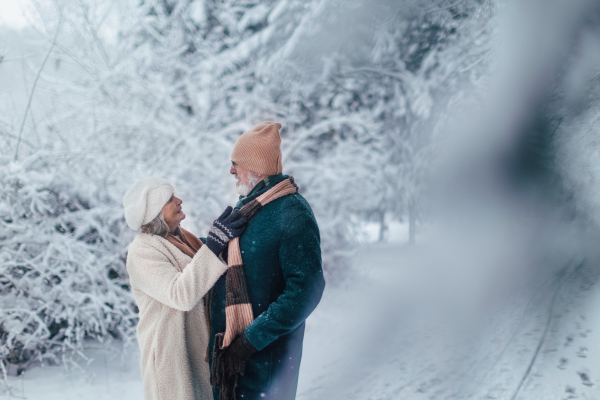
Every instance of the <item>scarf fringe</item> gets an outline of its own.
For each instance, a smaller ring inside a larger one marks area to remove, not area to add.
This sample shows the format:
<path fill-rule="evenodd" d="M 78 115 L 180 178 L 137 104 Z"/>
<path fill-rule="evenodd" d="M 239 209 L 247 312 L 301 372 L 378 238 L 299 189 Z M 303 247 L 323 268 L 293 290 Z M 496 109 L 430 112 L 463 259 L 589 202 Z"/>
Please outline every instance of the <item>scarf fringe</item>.
<path fill-rule="evenodd" d="M 226 363 L 224 361 L 224 349 L 221 348 L 223 340 L 223 334 L 221 333 L 216 335 L 215 340 L 215 345 L 213 349 L 213 358 L 210 377 L 210 384 L 214 387 L 218 388 L 220 395 L 220 400 L 238 400 L 235 392 L 238 382 L 238 375 L 233 375 L 228 371 Z"/>

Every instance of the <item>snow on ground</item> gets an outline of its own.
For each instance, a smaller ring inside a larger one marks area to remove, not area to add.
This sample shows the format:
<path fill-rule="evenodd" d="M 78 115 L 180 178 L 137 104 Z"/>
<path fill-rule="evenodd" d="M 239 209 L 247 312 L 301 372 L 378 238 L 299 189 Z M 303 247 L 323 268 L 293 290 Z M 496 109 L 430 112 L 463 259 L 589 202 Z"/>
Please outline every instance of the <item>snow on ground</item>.
<path fill-rule="evenodd" d="M 374 244 L 364 248 L 357 256 L 356 263 L 358 267 L 371 272 L 343 287 L 328 290 L 316 312 L 309 318 L 298 396 L 298 400 L 321 399 L 363 399 L 367 400 L 402 399 L 505 399 L 509 400 L 600 399 L 600 291 L 595 266 L 574 258 L 569 260 L 566 273 L 539 283 L 536 290 L 517 292 L 497 306 L 494 311 L 479 321 L 464 319 L 464 326 L 457 330 L 456 322 L 438 315 L 420 318 L 419 314 L 432 312 L 416 293 L 426 288 L 410 286 L 418 282 L 424 283 L 410 267 L 415 264 L 411 249 L 387 244 Z M 393 301 L 393 305 L 385 304 L 386 299 Z"/>
<path fill-rule="evenodd" d="M 356 258 L 354 267 L 365 272 L 360 277 L 340 288 L 329 288 L 317 310 L 308 320 L 298 396 L 298 400 L 321 399 L 505 399 L 509 400 L 600 399 L 600 288 L 595 262 L 584 262 L 571 255 L 569 259 L 556 258 L 547 262 L 567 267 L 562 273 L 537 283 L 534 290 L 515 290 L 515 294 L 501 300 L 482 317 L 460 320 L 463 316 L 455 315 L 445 318 L 443 305 L 426 302 L 433 294 L 427 286 L 428 271 L 415 271 L 417 253 L 414 249 L 391 244 L 373 244 L 363 248 Z"/>
<path fill-rule="evenodd" d="M 139 353 L 136 348 L 123 350 L 117 342 L 113 344 L 88 350 L 86 355 L 91 361 L 86 367 L 86 361 L 80 359 L 78 363 L 84 367 L 83 369 L 72 368 L 68 370 L 63 366 L 56 366 L 34 367 L 18 377 L 9 376 L 9 384 L 12 394 L 5 392 L 0 398 L 5 399 L 11 399 L 18 398 L 31 400 L 113 400 L 117 398 L 124 400 L 143 400 L 141 375 L 139 371 Z"/>
<path fill-rule="evenodd" d="M 446 310 L 426 301 L 431 294 L 426 287 L 431 281 L 430 272 L 416 262 L 419 250 L 396 243 L 372 244 L 362 246 L 354 258 L 353 277 L 337 285 L 329 284 L 319 308 L 308 318 L 297 400 L 342 399 L 380 400 L 389 399 L 502 399 L 511 400 L 600 399 L 600 286 L 593 263 L 571 258 L 566 273 L 539 283 L 537 290 L 520 292 L 498 305 L 495 312 L 477 321 L 468 318 L 456 325 L 457 314 L 443 315 Z M 8 377 L 13 396 L 32 400 L 75 399 L 113 399 L 132 400 L 143 399 L 137 348 L 122 350 L 114 343 L 103 348 L 90 349 L 86 355 L 94 360 L 82 371 L 60 367 L 35 367 L 18 377 Z M 0 398 L 12 398 L 6 391 Z"/>

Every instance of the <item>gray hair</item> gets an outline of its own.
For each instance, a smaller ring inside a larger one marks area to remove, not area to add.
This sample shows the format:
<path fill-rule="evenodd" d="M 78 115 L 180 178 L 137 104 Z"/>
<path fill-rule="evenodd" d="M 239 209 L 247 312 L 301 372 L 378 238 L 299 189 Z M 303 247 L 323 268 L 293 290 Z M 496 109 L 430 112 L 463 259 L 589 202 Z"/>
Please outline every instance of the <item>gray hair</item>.
<path fill-rule="evenodd" d="M 160 212 L 157 217 L 156 217 L 151 221 L 145 225 L 141 226 L 142 233 L 146 233 L 152 235 L 158 235 L 162 237 L 166 237 L 169 232 L 169 227 L 165 221 L 162 212 Z"/>
<path fill-rule="evenodd" d="M 250 170 L 248 172 L 248 182 L 244 185 L 237 185 L 236 187 L 236 191 L 242 196 L 247 196 L 252 190 L 260 181 L 260 176 L 256 173 Z"/>

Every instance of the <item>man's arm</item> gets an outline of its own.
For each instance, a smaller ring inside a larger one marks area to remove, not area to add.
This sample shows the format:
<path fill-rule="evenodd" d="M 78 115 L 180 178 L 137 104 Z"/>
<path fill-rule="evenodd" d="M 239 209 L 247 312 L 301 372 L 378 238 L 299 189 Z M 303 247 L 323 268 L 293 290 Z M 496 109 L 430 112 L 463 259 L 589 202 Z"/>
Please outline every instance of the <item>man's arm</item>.
<path fill-rule="evenodd" d="M 321 299 L 325 284 L 322 268 L 319 232 L 315 220 L 306 214 L 301 214 L 292 219 L 287 226 L 280 246 L 279 257 L 286 284 L 284 292 L 269 306 L 267 310 L 258 316 L 253 323 L 244 330 L 249 341 L 257 350 L 261 350 L 279 337 L 293 331 L 306 319 L 315 308 Z"/>

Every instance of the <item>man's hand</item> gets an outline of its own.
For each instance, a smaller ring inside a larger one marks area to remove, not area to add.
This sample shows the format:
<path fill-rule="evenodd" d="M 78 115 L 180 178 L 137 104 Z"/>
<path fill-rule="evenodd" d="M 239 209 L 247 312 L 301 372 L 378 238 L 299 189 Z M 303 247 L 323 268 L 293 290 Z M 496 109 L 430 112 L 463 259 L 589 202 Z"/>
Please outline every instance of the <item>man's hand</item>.
<path fill-rule="evenodd" d="M 210 381 L 211 385 L 219 389 L 221 400 L 228 400 L 235 399 L 235 388 L 239 375 L 244 375 L 247 361 L 257 350 L 248 340 L 244 333 L 236 338 L 229 346 L 221 350 L 220 348 L 223 340 L 223 334 L 220 333 L 215 336 L 215 341 L 210 377 Z"/>
<path fill-rule="evenodd" d="M 257 350 L 248 340 L 244 332 L 236 338 L 224 352 L 223 356 L 227 371 L 232 376 L 237 374 L 244 375 L 246 363 L 253 354 L 257 352 Z"/>

